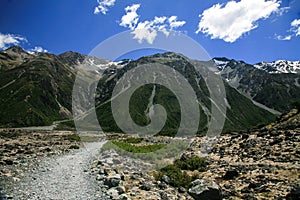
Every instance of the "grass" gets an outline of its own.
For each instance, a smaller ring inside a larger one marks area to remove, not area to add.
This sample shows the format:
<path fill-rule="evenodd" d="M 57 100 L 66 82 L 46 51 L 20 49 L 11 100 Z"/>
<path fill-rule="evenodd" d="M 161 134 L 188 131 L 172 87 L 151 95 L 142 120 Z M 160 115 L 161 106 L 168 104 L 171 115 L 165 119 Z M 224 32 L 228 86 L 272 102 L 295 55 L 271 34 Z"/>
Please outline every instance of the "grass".
<path fill-rule="evenodd" d="M 76 135 L 77 134 L 73 134 L 71 135 L 64 135 L 63 138 L 70 141 L 81 141 L 81 140 L 80 136 Z"/>
<path fill-rule="evenodd" d="M 75 130 L 75 124 L 73 120 L 67 120 L 69 121 L 60 122 L 55 128 L 55 130 Z"/>
<path fill-rule="evenodd" d="M 167 145 L 164 144 L 155 144 L 149 145 L 137 146 L 130 144 L 126 142 L 113 141 L 112 143 L 122 149 L 128 152 L 135 153 L 148 153 L 156 151 Z"/>
<path fill-rule="evenodd" d="M 144 161 L 155 165 L 154 167 L 158 169 L 169 164 L 170 164 L 170 162 L 176 158 L 187 148 L 188 144 L 186 141 L 175 141 L 168 144 L 161 144 L 163 143 L 155 144 L 147 144 L 143 145 L 141 144 L 137 145 L 133 143 L 133 144 L 128 143 L 123 141 L 112 140 L 103 145 L 101 149 L 102 153 L 104 151 L 115 150 L 119 154 L 123 156 L 128 156 L 133 158 L 142 160 Z"/>

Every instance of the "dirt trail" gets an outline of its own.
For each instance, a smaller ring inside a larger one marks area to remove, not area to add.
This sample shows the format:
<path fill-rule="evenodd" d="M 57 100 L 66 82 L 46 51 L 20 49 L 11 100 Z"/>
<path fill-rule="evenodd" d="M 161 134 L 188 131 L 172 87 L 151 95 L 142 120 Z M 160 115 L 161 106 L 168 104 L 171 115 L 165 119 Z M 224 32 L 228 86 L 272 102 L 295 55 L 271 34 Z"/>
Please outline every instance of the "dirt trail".
<path fill-rule="evenodd" d="M 84 147 L 71 153 L 59 156 L 49 157 L 46 158 L 41 161 L 36 169 L 32 169 L 28 175 L 18 183 L 12 192 L 13 199 L 52 199 L 86 199 L 102 199 L 100 189 L 96 182 L 95 178 L 90 176 L 88 172 L 88 165 L 90 160 L 94 158 L 99 152 L 100 149 L 105 142 L 95 142 L 91 143 L 85 143 Z"/>

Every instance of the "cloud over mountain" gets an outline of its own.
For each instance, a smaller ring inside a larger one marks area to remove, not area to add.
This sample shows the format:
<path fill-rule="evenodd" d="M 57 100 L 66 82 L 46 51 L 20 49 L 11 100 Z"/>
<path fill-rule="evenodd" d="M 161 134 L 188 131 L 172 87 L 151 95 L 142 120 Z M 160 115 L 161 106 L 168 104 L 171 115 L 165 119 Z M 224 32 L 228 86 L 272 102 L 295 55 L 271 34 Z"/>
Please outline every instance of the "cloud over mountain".
<path fill-rule="evenodd" d="M 140 4 L 134 4 L 125 8 L 126 14 L 122 16 L 121 22 L 118 24 L 121 26 L 128 28 L 132 30 L 133 38 L 137 40 L 141 44 L 144 40 L 150 44 L 152 44 L 157 36 L 158 31 L 159 32 L 163 33 L 166 37 L 169 36 L 170 32 L 175 30 L 181 27 L 186 24 L 186 21 L 177 21 L 178 17 L 176 16 L 172 16 L 168 17 L 164 16 L 159 16 L 161 17 L 156 16 L 151 20 L 140 21 L 140 17 L 136 11 L 140 8 Z"/>
<path fill-rule="evenodd" d="M 27 42 L 27 39 L 24 37 L 19 35 L 11 34 L 4 34 L 0 33 L 0 49 L 2 49 L 6 48 L 11 45 L 17 45 L 21 43 L 22 42 Z"/>

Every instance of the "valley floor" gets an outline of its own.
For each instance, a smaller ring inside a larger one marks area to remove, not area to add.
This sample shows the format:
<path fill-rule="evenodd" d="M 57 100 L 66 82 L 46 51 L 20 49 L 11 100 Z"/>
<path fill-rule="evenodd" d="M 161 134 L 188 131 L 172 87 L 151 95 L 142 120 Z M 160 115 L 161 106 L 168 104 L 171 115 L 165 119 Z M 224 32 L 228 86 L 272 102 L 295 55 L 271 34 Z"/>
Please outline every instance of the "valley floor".
<path fill-rule="evenodd" d="M 156 172 L 150 164 L 123 155 L 118 149 L 111 149 L 110 143 L 101 142 L 100 138 L 89 135 L 81 137 L 81 142 L 77 141 L 78 137 L 71 132 L 43 133 L 28 133 L 22 136 L 17 135 L 15 139 L 1 138 L 0 143 L 0 171 L 2 188 L 12 199 L 118 199 L 122 200 L 135 199 L 162 199 L 166 200 L 177 199 L 265 199 L 299 199 L 300 193 L 300 111 L 294 110 L 273 123 L 260 129 L 223 135 L 217 139 L 211 150 L 207 155 L 202 153 L 213 143 L 204 137 L 195 137 L 191 145 L 180 158 L 180 161 L 167 168 L 159 168 Z M 128 148 L 132 151 L 144 151 L 156 147 L 162 143 L 167 144 L 169 139 L 163 137 L 153 138 L 144 138 L 130 137 L 120 134 L 110 135 L 110 140 L 124 148 Z M 196 157 L 204 157 L 196 161 L 200 163 L 188 161 Z M 188 179 L 191 179 L 185 185 L 177 186 Z M 161 177 L 156 173 L 162 173 Z M 206 166 L 202 165 L 205 160 Z"/>

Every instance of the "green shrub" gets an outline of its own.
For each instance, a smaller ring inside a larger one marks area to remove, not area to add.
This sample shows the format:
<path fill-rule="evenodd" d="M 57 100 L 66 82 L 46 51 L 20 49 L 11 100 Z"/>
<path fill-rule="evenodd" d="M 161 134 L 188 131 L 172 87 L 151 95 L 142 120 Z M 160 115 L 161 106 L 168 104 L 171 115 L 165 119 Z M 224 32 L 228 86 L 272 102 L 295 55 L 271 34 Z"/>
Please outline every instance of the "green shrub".
<path fill-rule="evenodd" d="M 186 173 L 186 172 L 181 170 L 181 169 L 174 165 L 168 165 L 160 170 L 155 176 L 156 180 L 161 180 L 164 175 L 168 176 L 169 177 L 171 181 L 169 184 L 174 187 L 183 187 L 187 188 L 190 186 L 191 182 L 198 178 L 197 176 L 191 176 Z"/>
<path fill-rule="evenodd" d="M 186 172 L 181 170 L 188 170 L 192 171 L 196 170 L 201 171 L 205 171 L 207 163 L 205 159 L 203 158 L 196 157 L 192 157 L 184 161 L 178 159 L 174 161 L 174 164 L 170 165 L 167 166 L 163 168 L 157 173 L 155 175 L 156 180 L 161 180 L 164 175 L 168 176 L 171 180 L 170 185 L 176 187 L 183 187 L 187 188 L 190 186 L 191 182 L 199 178 L 198 175 L 195 174 L 191 176 L 186 173 Z"/>
<path fill-rule="evenodd" d="M 193 157 L 184 161 L 179 159 L 178 159 L 174 161 L 174 165 L 183 170 L 190 170 L 192 171 L 197 170 L 202 172 L 205 171 L 207 164 L 206 160 L 203 158 L 197 157 Z"/>
<path fill-rule="evenodd" d="M 80 141 L 81 140 L 80 136 L 76 135 L 77 134 L 73 134 L 71 135 L 64 135 L 63 138 L 70 141 Z"/>

